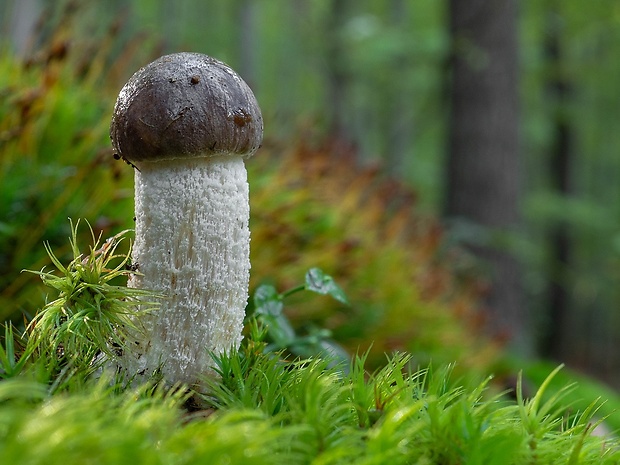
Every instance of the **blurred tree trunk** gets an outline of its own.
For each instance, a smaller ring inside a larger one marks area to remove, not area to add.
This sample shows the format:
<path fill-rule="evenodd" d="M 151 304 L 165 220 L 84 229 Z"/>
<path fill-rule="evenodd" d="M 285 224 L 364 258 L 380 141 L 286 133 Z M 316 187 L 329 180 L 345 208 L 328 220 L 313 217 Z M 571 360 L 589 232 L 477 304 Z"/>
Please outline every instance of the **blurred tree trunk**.
<path fill-rule="evenodd" d="M 0 34 L 5 38 L 10 40 L 15 51 L 18 55 L 23 56 L 29 51 L 37 22 L 40 18 L 42 7 L 40 0 L 8 0 L 2 8 L 4 12 L 3 18 L 0 21 L 0 30 L 6 31 Z"/>
<path fill-rule="evenodd" d="M 254 87 L 257 80 L 256 75 L 257 71 L 255 58 L 257 45 L 258 36 L 256 28 L 256 17 L 258 4 L 253 0 L 242 0 L 238 6 L 238 24 L 240 25 L 239 32 L 239 73 L 250 86 Z"/>
<path fill-rule="evenodd" d="M 519 140 L 518 81 L 517 0 L 449 0 L 449 11 L 452 54 L 452 71 L 450 91 L 451 106 L 445 214 L 449 217 L 479 226 L 490 233 L 482 243 L 471 243 L 472 249 L 489 267 L 491 284 L 487 302 L 487 329 L 492 335 L 505 340 L 514 348 L 526 353 L 530 351 L 529 319 L 522 301 L 521 271 L 517 260 L 506 250 L 488 242 L 500 232 L 515 232 L 520 226 L 521 169 Z"/>
<path fill-rule="evenodd" d="M 382 124 L 382 136 L 385 142 L 383 145 L 384 151 L 385 168 L 388 174 L 397 178 L 402 177 L 405 166 L 404 159 L 406 148 L 410 141 L 411 133 L 413 132 L 411 119 L 409 115 L 410 102 L 403 98 L 403 86 L 398 79 L 391 78 L 391 82 L 382 89 L 384 93 L 381 116 Z M 395 29 L 403 30 L 407 27 L 406 22 L 408 15 L 408 2 L 404 0 L 391 0 L 389 20 Z M 391 64 L 391 69 L 394 74 L 398 73 L 404 64 L 399 62 L 405 56 L 396 58 Z"/>
<path fill-rule="evenodd" d="M 179 46 L 180 40 L 180 32 L 182 25 L 176 18 L 182 16 L 178 9 L 185 7 L 180 2 L 176 2 L 172 0 L 160 0 L 155 3 L 158 4 L 160 17 L 159 20 L 159 25 L 162 39 L 165 49 L 170 50 L 174 50 Z"/>
<path fill-rule="evenodd" d="M 570 95 L 570 85 L 562 69 L 561 37 L 562 19 L 556 9 L 551 8 L 546 17 L 546 41 L 544 45 L 548 66 L 550 70 L 547 91 L 552 109 L 553 138 L 550 148 L 551 159 L 549 168 L 551 187 L 557 195 L 565 197 L 571 194 L 571 157 L 572 133 L 566 108 Z M 569 322 L 569 313 L 568 270 L 571 253 L 571 243 L 568 227 L 565 221 L 559 221 L 553 227 L 549 235 L 549 245 L 551 253 L 551 262 L 549 267 L 548 302 L 549 314 L 541 339 L 541 349 L 542 355 L 561 361 L 565 361 L 566 349 L 564 338 Z"/>
<path fill-rule="evenodd" d="M 349 16 L 349 0 L 331 0 L 331 6 L 326 25 L 326 36 L 327 92 L 327 98 L 326 107 L 329 113 L 329 130 L 336 141 L 346 143 L 350 140 L 349 128 L 346 122 L 348 120 L 346 116 L 347 90 L 349 82 L 349 75 L 346 62 L 346 52 L 343 48 L 342 31 Z"/>

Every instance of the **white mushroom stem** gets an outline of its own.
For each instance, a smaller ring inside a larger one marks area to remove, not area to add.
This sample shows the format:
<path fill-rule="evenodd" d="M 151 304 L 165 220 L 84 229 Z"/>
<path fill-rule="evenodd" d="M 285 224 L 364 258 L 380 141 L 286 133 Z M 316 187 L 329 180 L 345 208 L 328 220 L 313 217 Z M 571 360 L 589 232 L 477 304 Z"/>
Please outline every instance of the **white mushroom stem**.
<path fill-rule="evenodd" d="M 128 372 L 148 375 L 160 369 L 165 379 L 193 384 L 209 373 L 212 362 L 209 352 L 220 353 L 239 346 L 248 294 L 249 274 L 249 191 L 245 166 L 241 156 L 211 157 L 151 162 L 140 162 L 135 174 L 135 195 L 136 235 L 132 258 L 141 273 L 130 280 L 130 287 L 154 290 L 164 295 L 157 310 L 139 320 L 144 332 L 137 344 L 129 344 L 123 365 Z"/>

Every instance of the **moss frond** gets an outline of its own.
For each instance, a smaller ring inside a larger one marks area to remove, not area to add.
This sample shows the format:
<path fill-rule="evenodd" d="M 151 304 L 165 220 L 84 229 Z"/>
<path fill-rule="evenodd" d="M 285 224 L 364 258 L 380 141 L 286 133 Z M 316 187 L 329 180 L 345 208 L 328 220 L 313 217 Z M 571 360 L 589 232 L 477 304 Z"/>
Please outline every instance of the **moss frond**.
<path fill-rule="evenodd" d="M 113 358 L 116 350 L 122 346 L 128 332 L 140 330 L 135 323 L 135 316 L 150 311 L 155 305 L 154 293 L 146 290 L 132 289 L 120 284 L 113 284 L 114 280 L 125 278 L 136 272 L 126 267 L 131 253 L 117 253 L 118 246 L 126 237 L 128 231 L 121 232 L 102 243 L 101 237 L 96 238 L 92 229 L 88 224 L 93 242 L 87 255 L 82 254 L 77 240 L 79 221 L 74 225 L 71 221 L 71 236 L 70 241 L 73 258 L 67 266 L 63 265 L 46 243 L 45 248 L 59 275 L 48 271 L 31 272 L 39 275 L 44 283 L 57 292 L 57 298 L 47 303 L 36 315 L 27 328 L 30 343 L 40 351 L 77 367 L 93 367 L 94 360 L 102 353 L 109 358 Z"/>

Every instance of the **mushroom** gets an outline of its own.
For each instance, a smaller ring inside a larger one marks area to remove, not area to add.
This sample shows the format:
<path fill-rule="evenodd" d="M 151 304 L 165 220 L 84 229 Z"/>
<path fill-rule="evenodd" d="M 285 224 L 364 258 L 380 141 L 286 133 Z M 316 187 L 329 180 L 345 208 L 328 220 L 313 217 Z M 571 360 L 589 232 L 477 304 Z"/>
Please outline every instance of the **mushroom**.
<path fill-rule="evenodd" d="M 129 286 L 156 291 L 162 295 L 157 310 L 140 317 L 141 332 L 124 349 L 116 363 L 131 376 L 160 372 L 168 383 L 182 382 L 193 385 L 213 371 L 210 353 L 219 353 L 238 347 L 241 342 L 244 312 L 248 297 L 249 275 L 249 191 L 244 159 L 253 155 L 261 144 L 263 125 L 260 109 L 250 88 L 232 69 L 222 62 L 199 53 L 176 53 L 159 58 L 136 72 L 121 90 L 116 103 L 110 130 L 112 143 L 117 155 L 135 167 L 135 240 L 132 253 L 132 262 L 138 273 L 130 279 Z"/>

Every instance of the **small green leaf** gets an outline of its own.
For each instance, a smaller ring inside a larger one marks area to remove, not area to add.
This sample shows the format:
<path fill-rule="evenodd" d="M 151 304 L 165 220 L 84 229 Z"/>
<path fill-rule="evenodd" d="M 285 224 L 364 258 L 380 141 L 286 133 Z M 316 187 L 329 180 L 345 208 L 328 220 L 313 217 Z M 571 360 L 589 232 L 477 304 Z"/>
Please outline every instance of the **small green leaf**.
<path fill-rule="evenodd" d="M 294 342 L 297 337 L 295 331 L 287 318 L 282 314 L 277 315 L 268 315 L 263 320 L 267 327 L 268 332 L 275 345 L 279 349 L 289 347 Z"/>
<path fill-rule="evenodd" d="M 329 295 L 343 304 L 350 305 L 347 297 L 343 290 L 337 285 L 331 276 L 327 275 L 321 270 L 318 268 L 311 268 L 306 275 L 306 289 L 324 295 Z"/>
<path fill-rule="evenodd" d="M 269 315 L 277 317 L 282 313 L 283 307 L 282 297 L 272 285 L 265 284 L 258 287 L 255 292 L 253 298 L 255 309 L 255 313 L 258 315 Z"/>

